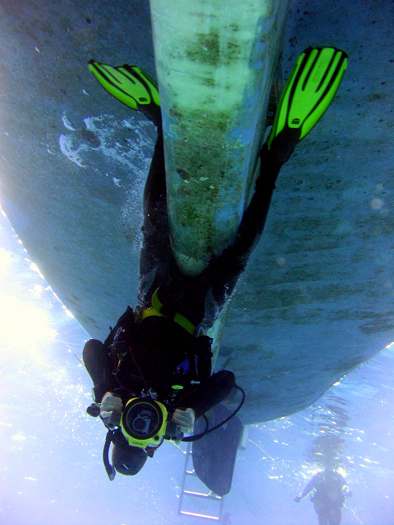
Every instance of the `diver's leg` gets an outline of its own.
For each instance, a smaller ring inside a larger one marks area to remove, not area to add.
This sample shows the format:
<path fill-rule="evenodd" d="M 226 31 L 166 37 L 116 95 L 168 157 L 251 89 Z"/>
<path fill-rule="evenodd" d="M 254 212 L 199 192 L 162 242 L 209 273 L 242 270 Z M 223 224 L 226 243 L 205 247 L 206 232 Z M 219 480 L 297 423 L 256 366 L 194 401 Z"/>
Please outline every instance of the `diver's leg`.
<path fill-rule="evenodd" d="M 328 515 L 329 513 L 325 503 L 320 500 L 315 499 L 314 502 L 314 509 L 318 516 L 318 521 L 319 525 L 330 525 L 329 521 L 329 517 Z"/>
<path fill-rule="evenodd" d="M 143 203 L 144 223 L 148 218 L 150 223 L 155 224 L 163 210 L 167 212 L 166 186 L 165 175 L 164 149 L 163 134 L 161 126 L 157 127 L 158 134 L 150 167 L 144 191 Z"/>
<path fill-rule="evenodd" d="M 342 516 L 341 507 L 337 506 L 338 507 L 333 506 L 330 510 L 330 514 L 329 525 L 341 525 L 341 520 Z"/>
<path fill-rule="evenodd" d="M 207 270 L 210 274 L 209 281 L 214 283 L 213 293 L 220 308 L 233 291 L 240 275 L 245 269 L 250 256 L 257 244 L 262 234 L 268 213 L 275 184 L 281 165 L 273 159 L 264 146 L 261 155 L 261 166 L 259 178 L 256 183 L 255 192 L 242 220 L 232 244 L 224 250 L 220 257 L 214 261 Z"/>
<path fill-rule="evenodd" d="M 150 300 L 150 291 L 148 294 L 153 276 L 151 276 L 159 266 L 167 265 L 172 256 L 169 229 L 167 202 L 163 136 L 161 125 L 158 128 L 158 135 L 150 168 L 144 191 L 143 212 L 144 216 L 142 229 L 143 235 L 143 239 L 140 256 L 139 293 L 138 301 L 140 306 L 146 307 Z"/>
<path fill-rule="evenodd" d="M 343 74 L 347 66 L 347 54 L 338 49 L 337 48 L 308 48 L 299 58 L 285 87 L 276 110 L 272 130 L 261 152 L 261 170 L 253 198 L 243 217 L 232 251 L 234 257 L 243 260 L 235 261 L 235 268 L 241 271 L 246 265 L 247 260 L 257 243 L 263 230 L 276 180 L 281 167 L 289 158 L 297 144 L 311 131 L 331 102 L 339 86 Z"/>
<path fill-rule="evenodd" d="M 233 257 L 242 258 L 241 263 L 245 266 L 250 255 L 257 244 L 260 238 L 264 228 L 277 178 L 282 166 L 270 154 L 264 145 L 260 156 L 261 162 L 260 173 L 255 187 L 255 191 L 251 201 L 248 207 L 245 211 L 240 225 L 235 238 L 230 248 Z"/>

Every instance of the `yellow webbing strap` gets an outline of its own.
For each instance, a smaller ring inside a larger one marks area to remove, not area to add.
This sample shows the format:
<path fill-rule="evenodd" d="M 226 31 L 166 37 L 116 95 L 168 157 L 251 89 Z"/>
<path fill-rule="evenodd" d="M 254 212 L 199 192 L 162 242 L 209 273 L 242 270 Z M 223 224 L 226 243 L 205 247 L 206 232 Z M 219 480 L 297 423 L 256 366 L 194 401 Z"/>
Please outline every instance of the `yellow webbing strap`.
<path fill-rule="evenodd" d="M 152 297 L 152 307 L 147 309 L 142 310 L 141 315 L 141 320 L 151 316 L 156 316 L 163 317 L 172 318 L 173 321 L 181 326 L 186 330 L 194 337 L 196 331 L 196 327 L 186 318 L 180 313 L 176 312 L 174 316 L 170 317 L 160 312 L 164 305 L 160 301 L 158 297 L 158 288 L 154 293 Z"/>

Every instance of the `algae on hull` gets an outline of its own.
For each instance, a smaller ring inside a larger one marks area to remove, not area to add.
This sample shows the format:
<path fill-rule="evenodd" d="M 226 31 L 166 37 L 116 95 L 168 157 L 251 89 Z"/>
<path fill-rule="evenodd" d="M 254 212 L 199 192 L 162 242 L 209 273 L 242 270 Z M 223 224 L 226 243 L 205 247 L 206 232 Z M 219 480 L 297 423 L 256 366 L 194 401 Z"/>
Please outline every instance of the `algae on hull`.
<path fill-rule="evenodd" d="M 244 151 L 240 141 L 228 142 L 223 132 L 230 128 L 232 124 L 231 114 L 223 111 L 213 115 L 207 115 L 200 110 L 194 111 L 177 112 L 177 123 L 176 136 L 183 139 L 173 139 L 171 152 L 166 150 L 166 161 L 169 213 L 171 223 L 172 241 L 174 250 L 192 258 L 199 258 L 201 252 L 220 253 L 228 242 L 228 231 L 233 231 L 239 226 L 241 210 L 236 213 L 232 210 L 221 217 L 216 204 L 218 200 L 231 202 L 234 196 L 244 194 L 244 180 L 240 178 L 239 167 L 242 162 L 240 158 Z M 193 236 L 193 244 L 187 244 L 189 234 Z M 192 126 L 187 126 L 187 122 L 193 122 Z"/>
<path fill-rule="evenodd" d="M 273 74 L 280 50 L 282 34 L 288 1 L 268 0 L 246 0 L 241 4 L 235 0 L 197 0 L 187 3 L 175 0 L 170 4 L 163 0 L 151 0 L 151 7 L 156 66 L 159 83 L 163 121 L 169 215 L 173 250 L 184 273 L 199 274 L 211 255 L 220 253 L 228 244 L 237 230 L 244 210 L 253 192 L 253 184 Z"/>

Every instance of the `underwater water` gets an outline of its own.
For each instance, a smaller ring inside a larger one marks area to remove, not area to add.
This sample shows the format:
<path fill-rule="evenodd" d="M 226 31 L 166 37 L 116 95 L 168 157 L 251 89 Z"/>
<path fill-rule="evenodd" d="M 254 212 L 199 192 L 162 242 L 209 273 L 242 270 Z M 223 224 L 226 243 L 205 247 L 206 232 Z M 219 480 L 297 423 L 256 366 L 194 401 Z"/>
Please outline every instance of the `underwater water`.
<path fill-rule="evenodd" d="M 393 308 L 394 226 L 392 159 L 394 113 L 391 106 L 393 84 L 385 80 L 393 65 L 390 46 L 382 46 L 381 35 L 392 35 L 393 4 L 387 1 L 373 2 L 358 0 L 341 5 L 339 17 L 336 5 L 328 0 L 315 1 L 312 9 L 307 0 L 292 0 L 283 40 L 283 73 L 285 79 L 300 53 L 309 45 L 330 45 L 342 48 L 349 53 L 349 65 L 337 95 L 318 125 L 305 137 L 279 175 L 262 239 L 254 252 L 233 298 L 217 365 L 232 369 L 248 394 L 242 413 L 243 422 L 251 424 L 290 415 L 311 405 L 343 375 L 375 355 L 394 340 Z M 156 137 L 155 126 L 105 92 L 86 66 L 90 58 L 114 65 L 136 64 L 155 74 L 149 0 L 109 3 L 56 0 L 50 3 L 20 0 L 16 3 L 0 2 L 1 55 L 0 60 L 0 160 L 1 204 L 20 238 L 58 296 L 92 338 L 106 338 L 108 325 L 118 318 L 128 304 L 136 305 L 143 189 Z M 264 33 L 256 50 L 270 44 Z M 206 31 L 215 35 L 208 18 Z"/>
<path fill-rule="evenodd" d="M 0 0 L 0 203 L 6 214 L 0 214 L 0 524 L 11 525 L 143 525 L 202 525 L 206 520 L 178 515 L 185 455 L 167 442 L 136 477 L 108 480 L 101 460 L 106 428 L 84 412 L 91 401 L 91 381 L 80 359 L 84 343 L 90 336 L 103 338 L 127 304 L 136 302 L 143 188 L 156 136 L 153 126 L 137 113 L 132 113 L 101 90 L 86 66 L 90 57 L 113 64 L 134 63 L 155 72 L 148 0 L 133 0 L 129 2 Z M 263 237 L 235 293 L 223 341 L 219 365 L 236 371 L 239 383 L 247 389 L 247 400 L 240 417 L 250 425 L 246 449 L 238 452 L 231 493 L 224 498 L 224 525 L 301 525 L 317 523 L 317 516 L 308 498 L 297 504 L 293 501 L 313 475 L 325 467 L 340 469 L 353 493 L 342 510 L 342 525 L 394 525 L 393 402 L 394 327 L 393 322 L 394 213 L 392 73 L 393 7 L 392 0 L 355 0 L 351 2 L 292 0 L 284 42 L 284 72 L 288 74 L 299 53 L 309 45 L 335 45 L 349 52 L 349 67 L 338 95 L 319 126 L 306 138 L 280 176 Z M 219 505 L 202 501 L 184 504 L 183 510 L 217 515 Z"/>
<path fill-rule="evenodd" d="M 0 470 L 1 474 L 0 523 L 7 525 L 35 525 L 46 523 L 57 525 L 97 524 L 116 525 L 207 523 L 205 519 L 177 516 L 185 457 L 176 447 L 166 443 L 137 476 L 129 478 L 118 475 L 112 483 L 108 480 L 101 459 L 105 433 L 102 423 L 89 417 L 84 410 L 91 402 L 89 377 L 80 360 L 84 342 L 89 336 L 59 300 L 32 261 L 3 212 L 0 216 L 0 331 L 2 335 L 0 358 Z M 317 522 L 313 507 L 307 498 L 297 505 L 293 500 L 316 472 L 326 467 L 340 469 L 353 493 L 343 510 L 343 524 L 392 525 L 394 514 L 394 418 L 393 414 L 394 394 L 394 347 L 389 347 L 336 384 L 313 406 L 293 416 L 250 426 L 246 450 L 239 450 L 230 494 L 224 497 L 224 523 L 243 525 L 293 525 Z M 182 510 L 218 516 L 220 506 L 202 501 L 197 505 L 185 501 Z"/>

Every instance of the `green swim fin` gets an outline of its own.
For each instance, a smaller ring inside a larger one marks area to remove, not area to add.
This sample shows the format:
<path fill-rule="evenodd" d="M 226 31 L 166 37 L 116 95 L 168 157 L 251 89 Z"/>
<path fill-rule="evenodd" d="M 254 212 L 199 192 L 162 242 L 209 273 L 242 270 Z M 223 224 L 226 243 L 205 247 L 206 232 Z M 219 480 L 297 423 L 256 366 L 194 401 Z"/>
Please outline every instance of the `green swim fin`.
<path fill-rule="evenodd" d="M 142 69 L 136 66 L 131 66 L 124 64 L 123 66 L 115 67 L 90 60 L 89 63 L 89 68 L 103 87 L 113 96 L 132 109 L 141 111 L 151 120 L 160 113 L 160 100 L 157 83 L 151 76 Z"/>
<path fill-rule="evenodd" d="M 318 121 L 330 104 L 336 93 L 347 65 L 348 54 L 333 47 L 315 48 L 309 47 L 299 57 L 282 92 L 275 115 L 272 129 L 266 143 L 268 150 L 272 152 L 280 163 L 286 162 L 297 143 L 305 137 Z"/>

